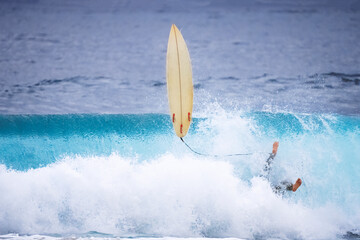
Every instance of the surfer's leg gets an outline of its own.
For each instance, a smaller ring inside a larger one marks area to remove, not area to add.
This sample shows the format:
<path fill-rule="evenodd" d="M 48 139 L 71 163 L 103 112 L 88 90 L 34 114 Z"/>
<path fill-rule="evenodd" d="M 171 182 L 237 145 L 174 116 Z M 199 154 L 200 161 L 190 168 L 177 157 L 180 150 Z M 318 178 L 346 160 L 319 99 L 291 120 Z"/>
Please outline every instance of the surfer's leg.
<path fill-rule="evenodd" d="M 274 142 L 273 144 L 273 148 L 272 152 L 266 161 L 265 168 L 264 166 L 264 171 L 266 175 L 267 179 L 269 174 L 269 173 L 271 169 L 271 165 L 273 160 L 275 157 L 276 156 L 279 144 L 279 142 Z"/>

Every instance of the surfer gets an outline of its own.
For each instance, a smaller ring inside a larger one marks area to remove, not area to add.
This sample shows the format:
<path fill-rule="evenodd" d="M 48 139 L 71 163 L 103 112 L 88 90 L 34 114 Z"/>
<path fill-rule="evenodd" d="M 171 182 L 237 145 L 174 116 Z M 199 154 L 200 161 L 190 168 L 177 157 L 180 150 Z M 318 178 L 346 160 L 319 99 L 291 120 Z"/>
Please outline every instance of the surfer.
<path fill-rule="evenodd" d="M 276 193 L 282 193 L 286 190 L 287 191 L 291 191 L 295 192 L 300 186 L 302 183 L 302 181 L 299 177 L 294 184 L 289 181 L 283 181 L 278 185 L 274 186 L 274 188 L 273 188 Z M 269 157 L 266 161 L 266 164 L 264 168 L 265 175 L 266 179 L 269 179 L 270 169 L 271 171 L 271 165 L 277 153 L 279 142 L 274 142 L 273 144 L 273 148 L 272 152 Z"/>

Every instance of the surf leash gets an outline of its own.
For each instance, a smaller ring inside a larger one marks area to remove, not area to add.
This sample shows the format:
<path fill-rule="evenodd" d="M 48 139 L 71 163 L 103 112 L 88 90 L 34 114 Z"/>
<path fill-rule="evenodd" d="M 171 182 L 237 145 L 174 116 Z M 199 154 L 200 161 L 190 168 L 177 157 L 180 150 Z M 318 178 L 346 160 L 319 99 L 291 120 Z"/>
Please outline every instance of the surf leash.
<path fill-rule="evenodd" d="M 196 154 L 204 156 L 217 157 L 223 157 L 240 156 L 246 156 L 255 154 L 253 153 L 239 153 L 231 154 L 219 155 L 215 155 L 211 154 L 201 153 L 197 151 L 196 151 L 189 146 L 183 139 L 184 138 L 180 137 L 181 140 L 190 150 Z"/>

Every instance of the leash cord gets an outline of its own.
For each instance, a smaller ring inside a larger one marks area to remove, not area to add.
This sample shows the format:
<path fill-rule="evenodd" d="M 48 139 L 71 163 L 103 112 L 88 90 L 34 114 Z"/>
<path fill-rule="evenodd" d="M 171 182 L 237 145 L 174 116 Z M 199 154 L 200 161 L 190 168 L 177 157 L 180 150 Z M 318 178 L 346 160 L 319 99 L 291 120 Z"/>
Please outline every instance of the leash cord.
<path fill-rule="evenodd" d="M 196 151 L 189 146 L 183 139 L 184 138 L 180 137 L 181 141 L 193 152 L 196 154 L 204 156 L 218 157 L 222 157 L 239 156 L 243 156 L 252 155 L 255 153 L 238 153 L 232 154 L 220 155 L 216 155 L 201 153 L 197 151 Z"/>

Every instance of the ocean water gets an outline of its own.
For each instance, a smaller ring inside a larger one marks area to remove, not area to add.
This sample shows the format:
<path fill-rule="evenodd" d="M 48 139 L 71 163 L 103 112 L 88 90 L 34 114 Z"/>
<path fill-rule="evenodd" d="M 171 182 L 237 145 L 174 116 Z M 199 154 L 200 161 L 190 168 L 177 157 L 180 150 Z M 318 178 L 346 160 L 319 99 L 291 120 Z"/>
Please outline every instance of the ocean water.
<path fill-rule="evenodd" d="M 349 232 L 358 234 L 360 215 L 359 166 L 360 136 L 360 118 L 352 116 L 257 112 L 249 113 L 224 113 L 202 118 L 196 118 L 185 141 L 198 151 L 214 154 L 225 154 L 237 152 L 250 152 L 255 154 L 249 156 L 225 157 L 210 157 L 194 155 L 174 134 L 168 115 L 156 114 L 114 115 L 1 115 L 0 142 L 1 162 L 0 169 L 0 208 L 0 230 L 1 234 L 14 233 L 22 235 L 43 234 L 53 236 L 85 236 L 94 232 L 103 237 L 210 237 L 324 239 L 341 237 Z M 271 172 L 269 181 L 261 177 L 266 158 L 274 140 L 280 140 L 280 147 Z M 295 181 L 299 177 L 303 180 L 303 184 L 296 193 L 275 194 L 271 187 L 283 180 Z"/>
<path fill-rule="evenodd" d="M 0 4 L 0 239 L 155 239 L 164 240 L 221 238 L 230 239 L 360 239 L 360 94 L 359 1 L 247 1 L 218 0 L 198 1 L 108 1 L 2 0 Z M 166 48 L 170 26 L 174 23 L 179 27 L 188 45 L 193 67 L 194 97 L 194 118 L 185 142 L 195 150 L 208 155 L 198 155 L 189 150 L 174 133 L 168 110 L 165 73 Z M 304 182 L 296 193 L 274 194 L 273 187 L 284 180 L 294 182 L 299 177 Z M 264 179 L 264 165 L 275 140 L 281 143 L 268 179 Z M 251 153 L 245 156 L 223 156 L 235 153 Z"/>

